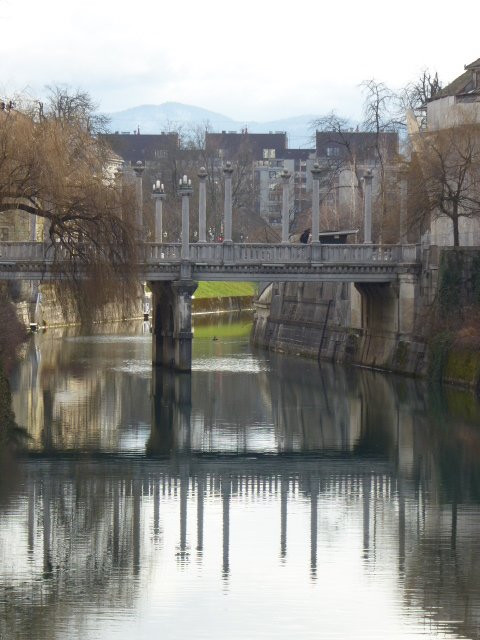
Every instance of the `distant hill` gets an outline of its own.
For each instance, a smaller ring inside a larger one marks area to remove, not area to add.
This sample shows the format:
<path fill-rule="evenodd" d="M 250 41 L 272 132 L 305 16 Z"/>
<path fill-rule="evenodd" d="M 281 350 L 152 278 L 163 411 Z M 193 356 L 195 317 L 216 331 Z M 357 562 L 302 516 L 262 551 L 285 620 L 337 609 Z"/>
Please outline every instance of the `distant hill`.
<path fill-rule="evenodd" d="M 314 144 L 310 128 L 310 122 L 315 119 L 315 115 L 303 115 L 285 119 L 266 122 L 242 122 L 236 121 L 224 115 L 191 105 L 172 102 L 167 102 L 159 105 L 143 105 L 134 107 L 121 111 L 106 114 L 111 119 L 110 128 L 111 132 L 135 132 L 139 127 L 140 133 L 149 134 L 161 133 L 163 131 L 174 130 L 180 127 L 188 129 L 197 126 L 204 126 L 208 123 L 212 131 L 218 132 L 225 131 L 240 131 L 246 127 L 252 133 L 283 131 L 287 132 L 290 148 L 313 148 Z"/>

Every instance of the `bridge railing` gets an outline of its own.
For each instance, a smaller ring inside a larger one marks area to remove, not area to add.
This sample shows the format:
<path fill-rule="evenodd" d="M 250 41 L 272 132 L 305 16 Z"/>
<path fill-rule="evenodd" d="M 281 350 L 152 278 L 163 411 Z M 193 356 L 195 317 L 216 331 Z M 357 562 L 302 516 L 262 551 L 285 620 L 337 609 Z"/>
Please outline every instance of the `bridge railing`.
<path fill-rule="evenodd" d="M 245 265 L 262 264 L 293 264 L 344 263 L 415 263 L 420 261 L 420 245 L 359 245 L 284 244 L 253 244 L 191 243 L 189 249 L 189 258 L 193 263 L 214 265 L 231 264 Z M 54 259 L 52 251 L 45 243 L 31 242 L 0 242 L 0 261 L 35 261 L 50 262 Z M 143 253 L 146 264 L 163 263 L 178 263 L 181 259 L 181 244 L 145 243 Z M 57 251 L 57 260 L 60 256 Z"/>
<path fill-rule="evenodd" d="M 347 263 L 414 263 L 420 261 L 419 245 L 352 245 L 253 244 L 192 243 L 190 247 L 190 259 L 193 263 L 202 264 L 237 264 L 241 265 L 256 264 L 274 264 Z M 181 254 L 181 244 L 148 244 L 146 248 L 146 262 L 174 262 L 180 260 Z"/>
<path fill-rule="evenodd" d="M 34 242 L 0 242 L 0 259 L 3 260 L 15 261 L 22 260 L 39 260 L 44 261 L 46 258 L 46 246 L 44 243 Z"/>

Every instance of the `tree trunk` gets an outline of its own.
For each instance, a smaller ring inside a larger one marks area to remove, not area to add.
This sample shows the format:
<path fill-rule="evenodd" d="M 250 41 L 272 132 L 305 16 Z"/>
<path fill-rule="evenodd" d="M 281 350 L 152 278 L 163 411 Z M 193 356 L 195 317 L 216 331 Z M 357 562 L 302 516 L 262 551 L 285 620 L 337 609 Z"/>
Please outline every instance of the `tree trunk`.
<path fill-rule="evenodd" d="M 454 246 L 458 247 L 459 245 L 459 218 L 456 216 L 452 218 L 453 230 L 453 234 Z"/>

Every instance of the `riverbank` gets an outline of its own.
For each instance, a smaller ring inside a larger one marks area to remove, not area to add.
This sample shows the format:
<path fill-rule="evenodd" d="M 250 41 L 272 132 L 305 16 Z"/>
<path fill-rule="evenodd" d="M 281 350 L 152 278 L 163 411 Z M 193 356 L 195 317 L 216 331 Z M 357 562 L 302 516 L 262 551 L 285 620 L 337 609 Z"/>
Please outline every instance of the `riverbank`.
<path fill-rule="evenodd" d="M 473 248 L 445 248 L 431 247 L 415 284 L 409 285 L 411 297 L 401 298 L 399 284 L 365 285 L 358 287 L 350 283 L 275 283 L 266 288 L 255 304 L 255 319 L 251 343 L 263 348 L 293 355 L 393 372 L 466 387 L 479 391 L 480 384 L 480 250 Z M 410 313 L 411 321 L 406 331 L 403 314 Z"/>
<path fill-rule="evenodd" d="M 257 293 L 257 288 L 255 284 L 247 282 L 200 282 L 197 289 L 194 294 L 192 307 L 194 315 L 224 312 L 230 312 L 253 311 L 254 305 L 254 299 Z"/>

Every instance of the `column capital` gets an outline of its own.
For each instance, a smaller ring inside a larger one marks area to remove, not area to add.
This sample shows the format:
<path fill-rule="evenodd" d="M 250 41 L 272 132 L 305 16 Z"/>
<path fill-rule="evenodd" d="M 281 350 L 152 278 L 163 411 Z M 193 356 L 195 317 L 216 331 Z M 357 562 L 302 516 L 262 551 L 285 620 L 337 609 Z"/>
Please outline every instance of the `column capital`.
<path fill-rule="evenodd" d="M 176 281 L 172 281 L 172 288 L 177 295 L 186 296 L 184 295 L 192 296 L 199 284 L 193 280 L 178 280 Z"/>
<path fill-rule="evenodd" d="M 138 178 L 141 178 L 145 169 L 145 165 L 140 160 L 138 161 L 137 161 L 133 168 L 133 169 L 135 173 Z"/>
<path fill-rule="evenodd" d="M 317 162 L 312 166 L 311 172 L 313 180 L 319 180 L 321 175 L 324 171 Z"/>
<path fill-rule="evenodd" d="M 177 189 L 177 196 L 180 197 L 189 197 L 194 194 L 193 193 L 193 187 L 189 186 L 184 187 L 182 186 Z"/>
<path fill-rule="evenodd" d="M 206 171 L 205 167 L 201 166 L 197 174 L 198 178 L 199 178 L 200 182 L 205 182 L 208 175 L 207 171 Z"/>
<path fill-rule="evenodd" d="M 285 167 L 280 174 L 280 177 L 284 183 L 288 183 L 292 175 Z"/>
<path fill-rule="evenodd" d="M 366 171 L 365 172 L 363 176 L 363 180 L 367 183 L 372 181 L 373 179 L 373 173 L 370 169 Z"/>
<path fill-rule="evenodd" d="M 226 179 L 231 178 L 232 175 L 234 170 L 230 161 L 228 161 L 223 168 L 223 172 Z"/>

